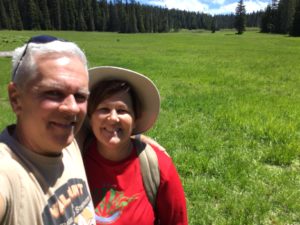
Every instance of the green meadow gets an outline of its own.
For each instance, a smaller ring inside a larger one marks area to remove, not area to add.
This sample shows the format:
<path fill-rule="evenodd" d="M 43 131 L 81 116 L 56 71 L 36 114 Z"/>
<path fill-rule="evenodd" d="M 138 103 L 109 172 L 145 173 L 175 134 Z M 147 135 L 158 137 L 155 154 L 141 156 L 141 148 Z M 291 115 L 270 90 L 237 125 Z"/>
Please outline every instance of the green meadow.
<path fill-rule="evenodd" d="M 129 34 L 86 32 L 43 32 L 76 42 L 86 52 L 89 62 L 89 67 L 104 65 L 120 66 L 135 70 L 148 76 L 156 83 L 161 95 L 161 112 L 155 127 L 148 134 L 166 147 L 177 167 L 185 190 L 188 209 L 189 225 L 244 225 L 248 224 L 293 225 L 300 224 L 300 39 L 281 35 L 261 34 L 254 30 L 246 32 L 242 35 L 234 35 L 235 31 L 227 30 L 214 33 L 199 31 L 184 31 L 177 33 L 149 34 Z M 6 86 L 10 79 L 11 58 L 0 58 L 0 126 L 1 130 L 8 124 L 13 122 L 14 118 L 7 99 Z M 24 42 L 31 36 L 42 32 L 17 31 L 0 31 L 0 51 L 10 51 Z"/>

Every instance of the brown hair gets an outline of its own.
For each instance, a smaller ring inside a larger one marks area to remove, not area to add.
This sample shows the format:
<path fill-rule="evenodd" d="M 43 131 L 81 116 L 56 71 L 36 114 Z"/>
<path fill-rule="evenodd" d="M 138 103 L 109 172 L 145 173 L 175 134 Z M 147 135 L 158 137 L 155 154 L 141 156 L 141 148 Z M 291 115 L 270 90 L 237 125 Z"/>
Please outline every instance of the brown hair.
<path fill-rule="evenodd" d="M 87 115 L 90 118 L 93 113 L 96 109 L 100 102 L 112 96 L 117 93 L 128 93 L 132 101 L 135 119 L 138 119 L 141 115 L 142 104 L 133 88 L 132 88 L 130 84 L 124 81 L 120 80 L 103 80 L 105 81 L 101 81 L 96 84 L 91 88 L 91 92 L 88 100 Z"/>

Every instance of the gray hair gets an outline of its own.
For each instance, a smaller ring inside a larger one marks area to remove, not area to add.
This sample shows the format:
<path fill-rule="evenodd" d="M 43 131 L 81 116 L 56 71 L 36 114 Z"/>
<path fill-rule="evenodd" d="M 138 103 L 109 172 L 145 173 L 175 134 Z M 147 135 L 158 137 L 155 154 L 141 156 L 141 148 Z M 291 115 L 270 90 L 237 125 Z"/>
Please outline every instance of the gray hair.
<path fill-rule="evenodd" d="M 35 55 L 40 55 L 38 56 L 46 55 L 50 53 L 58 53 L 77 56 L 82 62 L 88 71 L 87 59 L 84 53 L 75 43 L 71 42 L 65 42 L 56 40 L 51 42 L 45 43 L 30 43 L 26 44 L 21 47 L 15 49 L 13 53 L 12 62 L 12 69 L 11 80 L 15 83 L 21 87 L 26 86 L 27 82 L 32 79 L 37 75 L 36 66 L 36 60 Z M 24 51 L 26 52 L 24 56 Z"/>

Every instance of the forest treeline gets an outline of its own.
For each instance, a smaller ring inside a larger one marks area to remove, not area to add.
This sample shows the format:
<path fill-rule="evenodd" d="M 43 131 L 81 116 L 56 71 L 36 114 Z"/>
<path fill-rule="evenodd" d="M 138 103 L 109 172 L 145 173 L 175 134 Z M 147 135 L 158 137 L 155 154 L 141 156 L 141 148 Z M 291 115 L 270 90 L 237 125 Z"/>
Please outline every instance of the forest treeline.
<path fill-rule="evenodd" d="M 273 33 L 289 34 L 293 36 L 300 36 L 300 0 L 272 0 L 272 3 L 268 5 L 261 19 L 261 31 L 268 33 L 268 32 Z"/>
<path fill-rule="evenodd" d="M 181 29 L 211 29 L 212 20 L 217 29 L 230 28 L 234 27 L 235 14 L 225 15 L 212 15 L 199 12 L 192 12 L 142 4 L 133 0 L 129 1 L 115 0 L 108 1 L 104 0 L 0 0 L 0 29 L 19 30 L 66 30 L 89 31 L 106 31 L 126 33 L 163 32 L 177 31 Z M 259 27 L 263 12 L 254 12 L 246 15 L 246 27 Z"/>

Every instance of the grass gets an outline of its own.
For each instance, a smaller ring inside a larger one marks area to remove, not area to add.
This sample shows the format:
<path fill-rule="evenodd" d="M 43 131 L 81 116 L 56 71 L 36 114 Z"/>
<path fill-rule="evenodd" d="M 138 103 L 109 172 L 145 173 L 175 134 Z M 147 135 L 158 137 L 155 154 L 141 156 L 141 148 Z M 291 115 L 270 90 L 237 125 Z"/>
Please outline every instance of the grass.
<path fill-rule="evenodd" d="M 161 114 L 155 126 L 148 134 L 156 139 L 167 148 L 180 173 L 186 194 L 188 206 L 189 223 L 208 225 L 260 224 L 273 225 L 300 224 L 300 88 L 300 62 L 300 39 L 279 35 L 261 34 L 254 31 L 247 32 L 242 35 L 234 35 L 234 31 L 225 31 L 213 34 L 206 32 L 188 32 L 161 34 L 132 34 L 72 32 L 45 32 L 74 41 L 85 50 L 91 67 L 101 65 L 110 65 L 126 67 L 146 74 L 158 85 L 162 98 Z M 6 84 L 9 80 L 10 59 L 0 58 L 1 73 L 0 84 L 0 129 L 15 120 L 11 112 L 7 101 Z M 32 35 L 38 34 L 39 32 L 0 31 L 0 50 L 11 50 Z"/>

